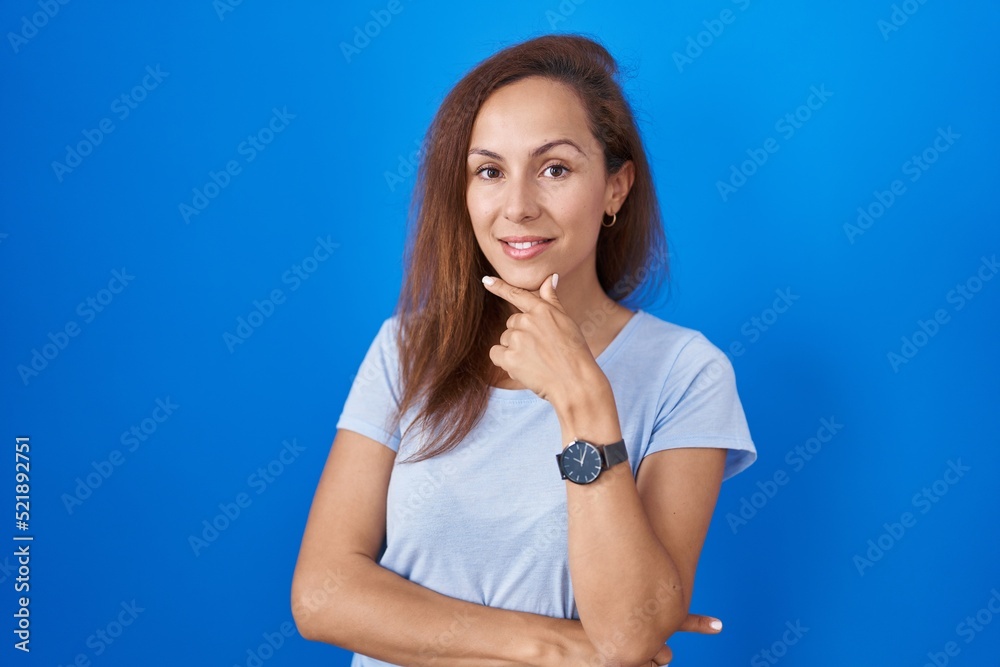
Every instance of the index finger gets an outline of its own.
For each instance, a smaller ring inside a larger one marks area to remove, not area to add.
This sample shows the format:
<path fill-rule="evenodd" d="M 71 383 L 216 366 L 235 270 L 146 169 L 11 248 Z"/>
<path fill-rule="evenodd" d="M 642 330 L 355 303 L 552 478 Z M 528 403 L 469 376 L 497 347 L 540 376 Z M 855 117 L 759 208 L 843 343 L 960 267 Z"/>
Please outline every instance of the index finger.
<path fill-rule="evenodd" d="M 492 276 L 484 276 L 482 280 L 487 290 L 509 302 L 523 312 L 527 312 L 533 307 L 545 301 L 539 295 L 537 291 L 532 291 L 522 288 L 510 285 L 498 277 Z"/>

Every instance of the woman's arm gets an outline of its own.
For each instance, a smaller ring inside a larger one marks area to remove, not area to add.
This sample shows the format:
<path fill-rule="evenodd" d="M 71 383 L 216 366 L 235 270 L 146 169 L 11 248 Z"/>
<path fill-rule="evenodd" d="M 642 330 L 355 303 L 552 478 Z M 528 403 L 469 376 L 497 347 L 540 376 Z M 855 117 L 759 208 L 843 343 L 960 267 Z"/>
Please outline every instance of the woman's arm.
<path fill-rule="evenodd" d="M 671 635 L 681 629 L 688 614 L 696 566 L 721 485 L 726 452 L 716 448 L 686 449 L 657 453 L 644 459 L 635 480 L 628 464 L 619 464 L 602 473 L 595 482 L 582 486 L 566 480 L 567 494 L 569 565 L 580 618 L 591 641 L 620 665 L 647 665 Z M 622 435 L 611 386 L 603 375 L 597 375 L 577 385 L 587 391 L 552 399 L 562 428 L 563 444 L 579 437 L 600 444 L 616 442 Z"/>
<path fill-rule="evenodd" d="M 385 534 L 386 495 L 394 458 L 392 450 L 367 437 L 348 430 L 338 431 L 312 503 L 292 583 L 292 610 L 300 634 L 307 639 L 328 643 L 392 663 L 404 665 L 479 666 L 602 664 L 589 661 L 597 655 L 580 622 L 488 607 L 442 595 L 408 580 L 377 564 L 376 558 Z"/>
<path fill-rule="evenodd" d="M 647 666 L 662 649 L 667 638 L 685 626 L 697 561 L 721 485 L 726 454 L 724 449 L 705 448 L 692 455 L 659 452 L 643 461 L 635 479 L 629 465 L 616 465 L 588 485 L 565 481 L 567 497 L 569 566 L 579 617 L 592 644 L 611 657 L 610 664 Z M 555 292 L 555 275 L 543 281 L 538 293 L 515 287 L 496 277 L 484 277 L 485 288 L 521 310 L 510 317 L 498 344 L 489 349 L 492 362 L 552 404 L 560 423 L 563 446 L 577 438 L 604 445 L 621 440 L 622 433 L 611 384 L 598 365 L 576 321 L 568 315 Z M 646 477 L 668 477 L 679 484 L 650 490 Z"/>

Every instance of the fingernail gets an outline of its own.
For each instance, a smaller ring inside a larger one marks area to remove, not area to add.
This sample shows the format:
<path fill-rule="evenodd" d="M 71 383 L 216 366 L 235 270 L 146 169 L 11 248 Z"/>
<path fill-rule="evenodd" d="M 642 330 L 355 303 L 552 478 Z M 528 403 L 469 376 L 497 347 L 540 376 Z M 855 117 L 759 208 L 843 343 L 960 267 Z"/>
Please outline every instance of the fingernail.
<path fill-rule="evenodd" d="M 558 279 L 558 274 L 553 274 L 552 279 L 552 286 L 554 290 L 557 287 Z"/>
<path fill-rule="evenodd" d="M 482 282 L 486 285 L 492 285 L 495 281 L 494 277 L 489 276 L 485 276 L 482 278 Z"/>
<path fill-rule="evenodd" d="M 722 623 L 721 621 L 716 619 L 716 620 L 711 621 L 709 625 L 713 630 L 720 631 L 722 628 Z"/>

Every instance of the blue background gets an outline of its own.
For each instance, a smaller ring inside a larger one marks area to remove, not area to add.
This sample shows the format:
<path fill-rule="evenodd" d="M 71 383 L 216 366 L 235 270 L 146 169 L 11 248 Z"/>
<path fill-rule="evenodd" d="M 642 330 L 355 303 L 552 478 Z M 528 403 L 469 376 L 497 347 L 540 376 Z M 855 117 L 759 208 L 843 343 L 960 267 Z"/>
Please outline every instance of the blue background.
<path fill-rule="evenodd" d="M 955 641 L 951 665 L 995 665 L 1000 649 L 1000 617 L 968 636 L 958 625 L 981 611 L 1000 588 L 996 497 L 999 281 L 988 263 L 1000 250 L 996 180 L 1000 10 L 995 3 L 904 2 L 890 31 L 893 3 L 696 2 L 551 2 L 492 5 L 400 1 L 403 10 L 349 58 L 342 49 L 387 3 L 244 2 L 225 12 L 215 3 L 51 3 L 16 0 L 0 8 L 2 109 L 0 257 L 3 269 L 3 447 L 0 593 L 3 664 L 64 665 L 82 654 L 96 665 L 239 665 L 290 618 L 289 585 L 306 515 L 352 376 L 398 293 L 408 198 L 415 179 L 408 163 L 444 95 L 473 65 L 504 46 L 547 32 L 578 32 L 599 38 L 629 72 L 624 84 L 640 119 L 672 245 L 673 291 L 652 313 L 698 330 L 731 355 L 759 461 L 724 486 L 700 564 L 693 609 L 725 620 L 722 636 L 681 635 L 671 640 L 676 664 L 764 665 L 766 649 L 787 665 L 922 665 Z M 31 437 L 31 654 L 13 650 L 14 437 Z M 347 664 L 349 653 L 291 636 L 266 665 Z M 224 336 L 277 288 L 284 298 L 245 341 L 227 343 Z M 214 539 L 196 550 L 189 540 L 242 492 L 250 502 Z M 779 149 L 724 198 L 718 185 L 771 138 Z M 844 230 L 896 180 L 906 189 L 860 235 Z M 240 171 L 187 221 L 180 211 L 232 159 Z M 104 120 L 114 127 L 70 173 L 52 168 Z M 269 125 L 275 109 L 294 116 L 250 162 L 240 143 Z M 940 308 L 947 318 L 904 364 L 889 362 Z M 133 601 L 143 610 L 111 645 L 91 639 Z M 843 425 L 804 466 L 792 462 L 826 418 Z M 320 238 L 337 247 L 298 284 L 285 273 L 315 253 Z M 142 84 L 148 67 L 164 72 L 123 119 L 120 98 Z M 255 472 L 276 460 L 288 440 L 302 449 L 267 482 Z M 926 150 L 935 161 L 913 181 L 905 163 Z M 150 433 L 131 452 L 120 438 L 144 422 Z M 101 483 L 77 504 L 65 502 L 88 477 Z M 779 289 L 797 296 L 783 314 L 770 313 Z M 906 511 L 914 520 L 898 539 L 885 532 Z M 796 110 L 804 120 L 791 135 L 775 123 Z M 152 421 L 158 398 L 177 405 L 163 422 Z M 117 294 L 107 291 L 115 270 L 134 276 Z M 958 138 L 937 154 L 934 139 L 949 127 Z M 830 91 L 827 101 L 804 108 L 813 86 Z M 782 633 L 797 622 L 808 631 L 791 646 Z M 958 309 L 956 286 L 980 289 Z M 92 476 L 119 450 L 111 476 Z M 870 540 L 887 548 L 866 567 Z M 943 482 L 951 460 L 969 471 Z M 100 313 L 85 306 L 88 297 L 106 301 Z M 79 334 L 54 344 L 70 322 Z M 926 486 L 936 502 L 914 499 Z M 779 470 L 787 484 L 768 486 Z"/>

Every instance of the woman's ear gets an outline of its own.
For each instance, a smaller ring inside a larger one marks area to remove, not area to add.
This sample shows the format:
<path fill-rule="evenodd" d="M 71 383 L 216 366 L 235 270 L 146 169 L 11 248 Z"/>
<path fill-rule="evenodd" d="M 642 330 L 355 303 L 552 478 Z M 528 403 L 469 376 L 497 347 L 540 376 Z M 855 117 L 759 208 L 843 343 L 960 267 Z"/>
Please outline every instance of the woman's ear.
<path fill-rule="evenodd" d="M 621 166 L 617 172 L 609 177 L 606 190 L 605 205 L 605 211 L 617 212 L 621 207 L 629 192 L 634 182 L 635 174 L 634 164 L 630 159 Z"/>

